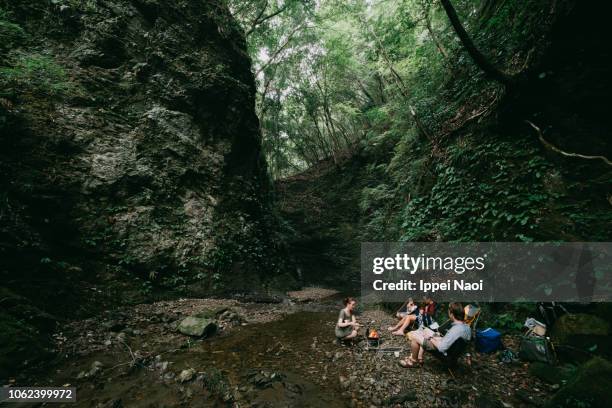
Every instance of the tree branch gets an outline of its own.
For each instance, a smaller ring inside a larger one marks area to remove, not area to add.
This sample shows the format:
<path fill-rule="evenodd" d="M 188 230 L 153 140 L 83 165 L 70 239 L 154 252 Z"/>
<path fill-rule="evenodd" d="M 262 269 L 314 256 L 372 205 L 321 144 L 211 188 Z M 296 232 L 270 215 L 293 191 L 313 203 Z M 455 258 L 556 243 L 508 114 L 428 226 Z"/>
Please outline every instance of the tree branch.
<path fill-rule="evenodd" d="M 264 17 L 262 17 L 268 5 L 267 0 L 265 6 L 257 17 L 253 22 L 249 30 L 244 34 L 248 37 L 251 33 L 252 34 L 255 29 L 264 22 L 278 15 L 287 9 L 288 5 L 286 4 L 274 12 Z"/>
<path fill-rule="evenodd" d="M 247 36 L 251 33 L 258 23 L 259 19 L 262 17 L 266 10 L 270 1 L 266 0 L 265 4 L 264 5 L 260 11 L 251 24 L 251 27 L 247 33 Z"/>
<path fill-rule="evenodd" d="M 301 24 L 294 29 L 288 36 L 284 43 L 277 49 L 264 65 L 261 66 L 255 73 L 255 78 L 266 68 L 273 63 L 276 58 L 289 44 L 294 35 L 303 28 L 308 28 Z"/>

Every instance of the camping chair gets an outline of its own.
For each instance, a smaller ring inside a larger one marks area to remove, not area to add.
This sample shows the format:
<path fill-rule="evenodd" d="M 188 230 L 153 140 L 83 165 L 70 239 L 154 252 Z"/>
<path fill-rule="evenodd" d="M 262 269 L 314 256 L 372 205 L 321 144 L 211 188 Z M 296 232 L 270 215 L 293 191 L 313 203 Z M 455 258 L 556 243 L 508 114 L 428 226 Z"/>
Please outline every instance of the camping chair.
<path fill-rule="evenodd" d="M 469 342 L 459 338 L 449 349 L 445 355 L 436 350 L 432 351 L 431 353 L 444 363 L 450 372 L 454 377 L 452 369 L 456 367 L 458 358 L 466 353 L 469 343 Z M 478 306 L 470 305 L 465 306 L 464 311 L 465 316 L 463 321 L 471 328 L 471 338 L 474 339 L 476 332 L 476 328 L 479 318 L 481 310 Z M 445 335 L 452 323 L 450 319 L 438 327 L 438 332 Z"/>
<path fill-rule="evenodd" d="M 437 350 L 432 350 L 426 349 L 426 351 L 432 355 L 442 363 L 448 370 L 450 374 L 454 377 L 453 370 L 457 368 L 458 364 L 458 359 L 465 354 L 466 351 L 469 344 L 469 342 L 461 338 L 459 338 L 452 344 L 445 354 Z"/>
<path fill-rule="evenodd" d="M 471 329 L 472 334 L 472 338 L 474 338 L 476 333 L 476 328 L 479 318 L 481 310 L 479 307 L 470 304 L 464 307 L 464 315 L 465 313 L 464 321 Z M 438 328 L 438 332 L 444 335 L 451 325 L 451 321 L 450 319 L 445 322 Z"/>
<path fill-rule="evenodd" d="M 472 338 L 474 338 L 476 333 L 476 327 L 480 316 L 481 308 L 470 304 L 470 305 L 465 306 L 464 310 L 465 316 L 464 321 L 471 329 L 472 334 Z"/>

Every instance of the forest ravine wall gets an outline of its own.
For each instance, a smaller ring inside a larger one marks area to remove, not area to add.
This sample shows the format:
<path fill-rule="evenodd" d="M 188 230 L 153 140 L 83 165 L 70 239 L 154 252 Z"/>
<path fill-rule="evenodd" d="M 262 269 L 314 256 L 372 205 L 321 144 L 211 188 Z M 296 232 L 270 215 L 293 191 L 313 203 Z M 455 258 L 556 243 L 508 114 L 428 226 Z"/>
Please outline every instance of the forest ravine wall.
<path fill-rule="evenodd" d="M 97 303 L 109 298 L 122 302 L 134 294 L 153 291 L 155 285 L 195 287 L 204 292 L 221 288 L 227 276 L 232 276 L 234 288 L 257 286 L 261 271 L 274 275 L 265 255 L 271 251 L 266 166 L 260 151 L 260 132 L 254 106 L 255 86 L 243 34 L 221 1 L 104 0 L 96 1 L 4 1 L 0 1 L 0 82 L 0 203 L 0 265 L 3 332 L 9 337 L 25 339 L 21 345 L 1 339 L 13 361 L 23 360 L 28 336 L 38 337 L 38 330 L 50 330 L 57 316 L 70 316 L 94 310 Z"/>

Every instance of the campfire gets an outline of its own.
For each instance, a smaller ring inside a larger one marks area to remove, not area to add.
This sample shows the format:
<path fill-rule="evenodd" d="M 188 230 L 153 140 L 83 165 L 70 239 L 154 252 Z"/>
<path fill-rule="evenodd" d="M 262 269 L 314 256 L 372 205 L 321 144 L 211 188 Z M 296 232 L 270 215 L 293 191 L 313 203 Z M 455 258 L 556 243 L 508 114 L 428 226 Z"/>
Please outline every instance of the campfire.
<path fill-rule="evenodd" d="M 368 328 L 365 333 L 366 335 L 366 349 L 369 350 L 373 350 L 377 349 L 380 345 L 381 341 L 381 336 L 379 332 L 379 331 L 374 328 Z"/>
<path fill-rule="evenodd" d="M 376 340 L 380 338 L 380 336 L 377 330 L 373 328 L 369 331 L 367 338 L 372 340 Z"/>

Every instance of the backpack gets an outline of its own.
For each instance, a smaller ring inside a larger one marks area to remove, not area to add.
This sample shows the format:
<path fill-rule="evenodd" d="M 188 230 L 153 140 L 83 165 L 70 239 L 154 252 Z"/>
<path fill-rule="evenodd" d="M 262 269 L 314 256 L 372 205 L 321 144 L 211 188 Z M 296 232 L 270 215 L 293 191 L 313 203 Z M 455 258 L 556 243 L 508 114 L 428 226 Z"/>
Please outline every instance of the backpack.
<path fill-rule="evenodd" d="M 556 361 L 550 341 L 544 337 L 531 334 L 526 334 L 521 340 L 519 351 L 519 357 L 525 361 L 536 361 L 552 364 Z"/>

